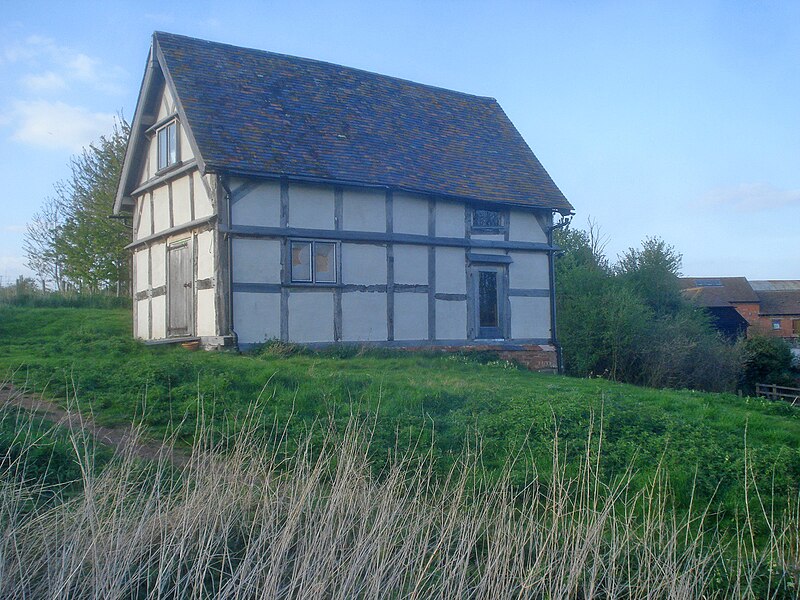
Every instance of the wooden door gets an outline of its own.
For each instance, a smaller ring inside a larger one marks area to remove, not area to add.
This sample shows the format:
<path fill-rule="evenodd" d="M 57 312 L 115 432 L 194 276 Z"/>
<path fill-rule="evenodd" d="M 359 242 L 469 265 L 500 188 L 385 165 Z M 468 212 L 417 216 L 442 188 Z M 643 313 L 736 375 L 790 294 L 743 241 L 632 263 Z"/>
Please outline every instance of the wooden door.
<path fill-rule="evenodd" d="M 168 303 L 168 337 L 192 336 L 193 299 L 191 247 L 187 239 L 168 246 L 168 283 L 167 287 Z"/>

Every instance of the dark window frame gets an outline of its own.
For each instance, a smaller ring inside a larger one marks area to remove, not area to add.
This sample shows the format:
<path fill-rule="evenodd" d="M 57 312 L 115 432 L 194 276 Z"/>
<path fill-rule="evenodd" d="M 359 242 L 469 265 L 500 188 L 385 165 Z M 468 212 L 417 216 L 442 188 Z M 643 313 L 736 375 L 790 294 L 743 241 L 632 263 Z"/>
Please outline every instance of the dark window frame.
<path fill-rule="evenodd" d="M 340 277 L 340 243 L 336 241 L 300 238 L 288 240 L 289 249 L 288 256 L 288 280 L 291 285 L 319 286 L 321 287 L 338 285 Z M 333 271 L 334 275 L 333 280 L 324 280 L 320 281 L 317 276 L 315 256 L 316 258 L 316 248 L 318 244 L 331 245 L 334 254 L 333 259 Z M 310 279 L 305 279 L 295 278 L 292 251 L 294 244 L 304 244 L 309 246 L 309 263 Z"/>
<path fill-rule="evenodd" d="M 474 234 L 504 234 L 508 227 L 508 220 L 507 211 L 499 208 L 476 207 L 471 209 L 470 228 L 470 232 Z M 497 214 L 497 224 L 481 224 L 477 221 L 481 220 L 479 216 L 481 213 L 486 214 Z"/>

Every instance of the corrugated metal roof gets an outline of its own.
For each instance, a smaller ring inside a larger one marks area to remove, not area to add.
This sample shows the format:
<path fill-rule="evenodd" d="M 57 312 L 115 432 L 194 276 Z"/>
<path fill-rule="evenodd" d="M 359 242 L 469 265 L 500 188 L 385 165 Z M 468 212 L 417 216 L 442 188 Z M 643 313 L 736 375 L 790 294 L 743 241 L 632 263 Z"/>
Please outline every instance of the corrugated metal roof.
<path fill-rule="evenodd" d="M 249 175 L 285 175 L 335 181 L 388 186 L 406 190 L 494 202 L 503 202 L 567 211 L 573 209 L 495 100 L 466 94 L 328 63 L 159 32 L 153 34 L 168 76 L 174 84 L 207 169 Z"/>
<path fill-rule="evenodd" d="M 754 280 L 750 282 L 752 288 L 757 291 L 793 291 L 800 290 L 800 280 Z"/>

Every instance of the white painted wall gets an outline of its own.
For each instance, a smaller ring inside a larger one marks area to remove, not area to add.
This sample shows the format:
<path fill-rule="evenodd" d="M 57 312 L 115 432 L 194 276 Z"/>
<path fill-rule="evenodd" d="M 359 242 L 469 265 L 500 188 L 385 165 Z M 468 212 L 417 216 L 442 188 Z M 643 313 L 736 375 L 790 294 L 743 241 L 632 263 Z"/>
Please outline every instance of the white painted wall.
<path fill-rule="evenodd" d="M 237 188 L 244 184 L 246 180 L 233 180 L 230 185 L 235 201 L 231 204 L 232 223 L 236 225 L 252 225 L 268 227 L 280 227 L 280 182 L 264 182 L 251 189 L 242 188 L 237 192 Z"/>
<path fill-rule="evenodd" d="M 427 316 L 428 298 L 428 293 L 396 293 L 394 297 L 394 340 L 426 340 L 428 336 L 428 320 Z"/>
<path fill-rule="evenodd" d="M 262 343 L 269 339 L 275 339 L 280 337 L 280 293 L 252 293 L 234 292 L 233 297 L 234 329 L 238 335 L 239 343 L 245 344 Z"/>
<path fill-rule="evenodd" d="M 461 203 L 437 200 L 436 205 L 436 215 L 435 232 L 437 237 L 446 237 L 465 238 L 465 205 Z"/>
<path fill-rule="evenodd" d="M 342 203 L 343 222 L 342 229 L 347 230 L 361 231 L 384 232 L 386 229 L 385 192 L 373 190 L 358 190 L 344 189 Z"/>
<path fill-rule="evenodd" d="M 342 294 L 342 341 L 382 341 L 387 339 L 387 302 L 385 293 L 369 292 L 348 292 Z"/>
<path fill-rule="evenodd" d="M 548 259 L 547 255 L 543 253 L 515 252 L 510 252 L 513 261 L 509 267 L 509 282 L 511 288 L 530 289 L 549 289 L 549 282 Z"/>
<path fill-rule="evenodd" d="M 151 302 L 152 314 L 152 333 L 153 339 L 161 339 L 165 338 L 167 334 L 166 327 L 166 314 L 167 306 L 166 301 L 167 297 L 165 293 L 159 296 L 152 298 Z"/>
<path fill-rule="evenodd" d="M 401 193 L 393 194 L 393 231 L 397 233 L 424 235 L 428 235 L 428 201 L 426 197 Z"/>
<path fill-rule="evenodd" d="M 206 176 L 205 181 L 198 171 L 193 171 L 192 176 L 194 179 L 194 187 L 195 219 L 207 217 L 215 214 L 215 204 L 206 187 L 207 184 L 212 191 L 213 189 L 213 175 Z"/>
<path fill-rule="evenodd" d="M 436 300 L 436 338 L 440 340 L 462 340 L 466 339 L 466 333 L 467 329 L 466 325 L 467 313 L 465 301 L 454 301 Z"/>
<path fill-rule="evenodd" d="M 149 265 L 148 256 L 149 250 L 145 247 L 134 252 L 133 265 L 134 263 L 134 291 L 139 292 L 147 290 L 148 286 Z"/>
<path fill-rule="evenodd" d="M 514 241 L 537 242 L 545 243 L 547 240 L 546 234 L 542 229 L 534 213 L 525 211 L 510 210 L 509 236 L 509 240 Z"/>
<path fill-rule="evenodd" d="M 383 285 L 387 282 L 386 259 L 386 248 L 382 246 L 363 244 L 357 244 L 341 243 L 342 283 L 347 284 L 370 285 Z"/>
<path fill-rule="evenodd" d="M 294 342 L 334 342 L 333 321 L 333 292 L 291 292 L 288 299 L 289 307 L 289 341 Z"/>
<path fill-rule="evenodd" d="M 280 241 L 272 240 L 241 238 L 235 238 L 232 243 L 232 272 L 234 282 L 253 283 L 280 283 L 281 263 Z"/>
<path fill-rule="evenodd" d="M 216 321 L 216 302 L 215 289 L 210 289 L 198 290 L 196 297 L 197 302 L 196 309 L 196 334 L 199 336 L 211 336 L 219 334 Z"/>
<path fill-rule="evenodd" d="M 136 329 L 135 334 L 138 339 L 148 339 L 149 335 L 149 299 L 144 299 L 136 302 L 136 309 L 137 313 L 136 318 Z"/>
<path fill-rule="evenodd" d="M 549 325 L 550 313 L 549 298 L 521 297 L 510 297 L 511 309 L 511 336 L 518 339 L 533 338 L 550 339 L 550 329 Z"/>
<path fill-rule="evenodd" d="M 190 179 L 188 175 L 177 179 L 171 182 L 172 192 L 173 220 L 173 226 L 179 226 L 192 221 L 191 214 Z"/>
<path fill-rule="evenodd" d="M 296 227 L 318 229 L 334 229 L 334 192 L 332 186 L 314 186 L 299 184 L 291 184 L 289 188 L 289 226 Z"/>
<path fill-rule="evenodd" d="M 140 239 L 148 236 L 152 234 L 151 219 L 151 210 L 150 193 L 141 195 L 137 201 L 137 208 L 140 212 L 139 223 L 138 229 L 135 233 L 135 239 Z"/>
<path fill-rule="evenodd" d="M 436 285 L 435 289 L 437 293 L 458 294 L 462 294 L 466 293 L 466 273 L 465 252 L 463 248 L 437 247 L 435 252 L 436 258 Z"/>
<path fill-rule="evenodd" d="M 415 245 L 404 245 L 396 244 L 393 249 L 394 257 L 394 267 L 395 283 L 411 285 L 428 285 L 428 250 L 427 246 Z"/>
<path fill-rule="evenodd" d="M 213 230 L 209 230 L 204 232 L 199 233 L 196 238 L 197 249 L 196 254 L 198 263 L 197 266 L 197 279 L 206 279 L 215 277 L 215 261 L 214 250 L 215 234 Z"/>
<path fill-rule="evenodd" d="M 151 266 L 152 270 L 151 279 L 152 286 L 155 288 L 166 284 L 166 243 L 157 243 L 152 245 L 150 249 L 151 255 Z"/>
<path fill-rule="evenodd" d="M 169 189 L 167 185 L 162 185 L 152 190 L 153 198 L 153 210 L 154 234 L 170 228 L 170 224 Z"/>

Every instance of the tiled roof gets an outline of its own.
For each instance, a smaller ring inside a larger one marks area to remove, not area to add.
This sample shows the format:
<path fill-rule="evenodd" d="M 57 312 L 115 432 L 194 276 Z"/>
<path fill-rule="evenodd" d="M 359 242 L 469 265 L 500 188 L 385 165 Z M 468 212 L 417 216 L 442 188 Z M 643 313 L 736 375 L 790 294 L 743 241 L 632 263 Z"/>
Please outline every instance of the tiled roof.
<path fill-rule="evenodd" d="M 767 316 L 787 315 L 800 316 L 800 290 L 784 291 L 767 291 L 761 290 L 756 292 L 760 300 L 760 314 Z"/>
<path fill-rule="evenodd" d="M 339 182 L 383 185 L 405 190 L 494 202 L 506 202 L 565 211 L 573 209 L 498 104 L 495 99 L 475 96 L 327 63 L 158 32 L 154 35 L 168 78 L 172 80 L 207 169 L 241 175 L 283 175 Z"/>
<path fill-rule="evenodd" d="M 754 303 L 759 302 L 759 298 L 753 290 L 745 277 L 731 277 L 705 278 L 685 277 L 680 279 L 680 284 L 686 296 L 691 298 L 701 306 L 714 307 L 729 306 L 736 303 Z"/>

